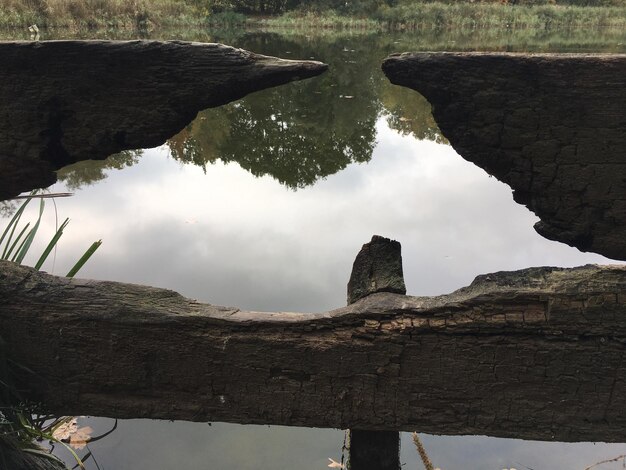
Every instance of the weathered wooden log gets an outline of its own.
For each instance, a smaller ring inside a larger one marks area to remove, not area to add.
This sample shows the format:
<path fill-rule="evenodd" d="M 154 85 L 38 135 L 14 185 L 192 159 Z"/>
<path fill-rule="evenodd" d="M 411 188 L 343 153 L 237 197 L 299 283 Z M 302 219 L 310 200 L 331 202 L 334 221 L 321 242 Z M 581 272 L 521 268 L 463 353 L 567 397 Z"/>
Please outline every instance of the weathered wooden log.
<path fill-rule="evenodd" d="M 573 269 L 537 268 L 479 276 L 470 286 L 440 297 L 414 297 L 391 293 L 375 293 L 347 307 L 316 314 L 250 312 L 198 303 L 169 290 L 128 284 L 57 277 L 0 261 L 0 332 L 15 360 L 37 373 L 26 386 L 55 413 L 111 416 L 275 424 L 369 430 L 417 430 L 424 433 L 475 434 L 537 439 L 625 441 L 626 437 L 626 266 L 587 266 Z"/>
<path fill-rule="evenodd" d="M 541 219 L 534 227 L 544 237 L 566 243 L 583 251 L 591 251 L 616 259 L 626 260 L 626 55 L 522 54 L 482 53 L 407 53 L 391 56 L 384 61 L 383 70 L 392 83 L 415 89 L 429 100 L 440 129 L 460 155 L 512 187 L 515 201 L 525 205 Z"/>
<path fill-rule="evenodd" d="M 50 185 L 56 181 L 54 171 L 68 164 L 84 159 L 102 159 L 121 150 L 159 146 L 190 122 L 200 110 L 221 105 L 240 98 L 251 92 L 320 74 L 328 67 L 320 62 L 285 60 L 264 56 L 218 44 L 145 41 L 46 41 L 42 42 L 10 42 L 0 43 L 0 162 L 0 199 L 5 199 L 27 190 Z"/>
<path fill-rule="evenodd" d="M 398 431 L 372 431 L 350 430 L 349 451 L 350 451 L 349 466 L 349 470 L 400 470 L 400 436 Z"/>

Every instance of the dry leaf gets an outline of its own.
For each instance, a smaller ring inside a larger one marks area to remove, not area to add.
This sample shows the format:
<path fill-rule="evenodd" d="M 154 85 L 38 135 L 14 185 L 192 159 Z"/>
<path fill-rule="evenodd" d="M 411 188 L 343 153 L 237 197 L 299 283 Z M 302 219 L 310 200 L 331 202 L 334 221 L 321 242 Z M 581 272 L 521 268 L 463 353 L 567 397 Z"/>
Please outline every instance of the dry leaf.
<path fill-rule="evenodd" d="M 72 419 L 62 424 L 55 429 L 52 435 L 54 439 L 61 441 L 69 439 L 71 435 L 77 431 L 77 422 L 76 418 L 72 418 Z"/>
<path fill-rule="evenodd" d="M 88 426 L 77 429 L 78 430 L 70 436 L 69 445 L 74 448 L 79 450 L 84 448 L 91 438 L 91 434 L 93 433 L 93 429 Z"/>
<path fill-rule="evenodd" d="M 336 461 L 331 458 L 327 458 L 330 462 L 328 466 L 328 467 L 333 468 L 345 469 L 345 466 L 340 463 Z"/>

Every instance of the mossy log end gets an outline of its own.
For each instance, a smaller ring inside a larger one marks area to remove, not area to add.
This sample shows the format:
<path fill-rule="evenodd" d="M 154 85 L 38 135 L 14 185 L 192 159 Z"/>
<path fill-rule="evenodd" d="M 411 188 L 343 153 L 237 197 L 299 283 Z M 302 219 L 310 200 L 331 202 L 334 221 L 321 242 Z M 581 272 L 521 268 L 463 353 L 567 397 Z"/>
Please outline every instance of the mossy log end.
<path fill-rule="evenodd" d="M 80 160 L 102 159 L 121 150 L 156 147 L 188 125 L 200 110 L 225 104 L 255 91 L 318 75 L 328 68 L 320 62 L 277 59 L 218 44 L 147 41 L 73 41 L 9 42 L 0 43 L 0 92 L 0 201 L 31 189 L 48 186 L 56 181 L 55 170 Z"/>
<path fill-rule="evenodd" d="M 626 55 L 463 53 L 405 53 L 391 56 L 383 63 L 383 70 L 392 83 L 412 88 L 426 97 L 432 105 L 434 116 L 442 132 L 461 156 L 474 163 L 510 186 L 516 201 L 525 205 L 541 219 L 534 228 L 548 239 L 564 242 L 581 250 L 599 253 L 614 259 L 626 260 Z"/>
<path fill-rule="evenodd" d="M 409 430 L 445 434 L 476 434 L 535 439 L 624 441 L 626 437 L 626 266 L 587 266 L 573 269 L 537 268 L 479 276 L 470 286 L 440 297 L 415 297 L 386 292 L 372 294 L 346 307 L 324 313 L 260 313 L 199 303 L 169 290 L 119 283 L 57 277 L 6 262 L 0 262 L 0 333 L 16 360 L 37 374 L 26 378 L 35 395 L 58 414 L 257 423 L 371 430 Z"/>

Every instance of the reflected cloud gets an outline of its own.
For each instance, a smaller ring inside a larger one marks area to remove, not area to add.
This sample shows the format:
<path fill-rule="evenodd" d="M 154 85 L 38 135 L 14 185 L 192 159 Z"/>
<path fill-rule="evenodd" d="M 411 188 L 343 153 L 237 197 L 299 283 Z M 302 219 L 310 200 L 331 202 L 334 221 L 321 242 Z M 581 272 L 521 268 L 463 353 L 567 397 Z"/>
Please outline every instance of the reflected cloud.
<path fill-rule="evenodd" d="M 138 164 L 121 172 L 111 172 L 102 184 L 83 188 L 75 197 L 57 202 L 61 214 L 72 216 L 72 229 L 66 231 L 62 246 L 88 246 L 91 240 L 102 238 L 104 242 L 97 255 L 83 269 L 81 276 L 147 284 L 174 289 L 189 297 L 216 304 L 259 310 L 321 311 L 342 306 L 346 301 L 346 285 L 354 258 L 362 245 L 375 233 L 399 240 L 403 246 L 404 271 L 409 295 L 437 295 L 467 285 L 477 274 L 540 265 L 574 266 L 591 262 L 611 262 L 598 255 L 580 253 L 574 249 L 542 238 L 533 231 L 534 214 L 513 202 L 509 188 L 458 156 L 451 147 L 430 141 L 419 141 L 389 129 L 383 117 L 377 122 L 378 144 L 368 165 L 355 165 L 312 186 L 293 193 L 269 176 L 255 177 L 234 164 L 217 163 L 208 167 L 206 174 L 196 166 L 184 166 L 169 158 L 167 148 L 148 150 Z M 74 260 L 61 249 L 55 265 L 59 273 Z M 52 191 L 64 191 L 65 187 L 59 184 Z"/>

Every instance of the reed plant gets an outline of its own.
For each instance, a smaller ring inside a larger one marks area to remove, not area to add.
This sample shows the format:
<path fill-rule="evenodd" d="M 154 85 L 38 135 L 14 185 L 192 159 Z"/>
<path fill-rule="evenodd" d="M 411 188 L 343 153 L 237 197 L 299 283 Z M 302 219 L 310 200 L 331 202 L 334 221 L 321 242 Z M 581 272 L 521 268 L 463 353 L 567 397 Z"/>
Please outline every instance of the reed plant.
<path fill-rule="evenodd" d="M 39 195 L 32 193 L 22 204 L 16 211 L 0 236 L 0 259 L 22 264 L 26 256 L 29 252 L 38 232 L 45 207 L 45 201 L 46 195 Z M 39 270 L 47 259 L 53 249 L 55 249 L 65 229 L 69 223 L 69 218 L 66 218 L 56 230 L 56 231 L 34 265 L 35 269 Z M 94 241 L 65 276 L 69 277 L 73 277 L 100 246 L 103 241 Z M 27 206 L 34 198 L 39 199 L 39 204 L 38 217 L 34 222 L 30 221 L 20 226 L 20 222 Z"/>

